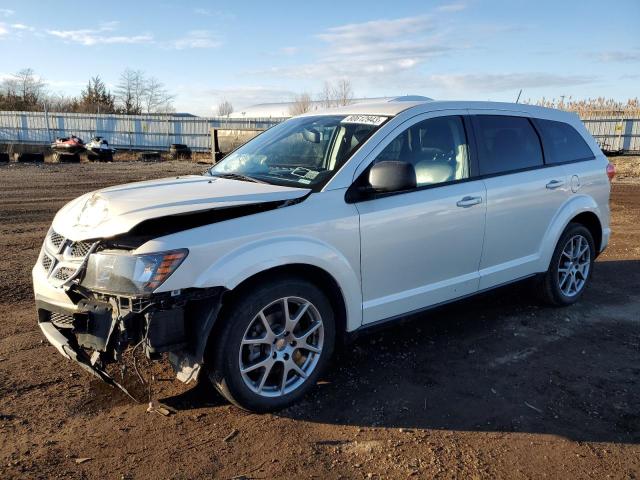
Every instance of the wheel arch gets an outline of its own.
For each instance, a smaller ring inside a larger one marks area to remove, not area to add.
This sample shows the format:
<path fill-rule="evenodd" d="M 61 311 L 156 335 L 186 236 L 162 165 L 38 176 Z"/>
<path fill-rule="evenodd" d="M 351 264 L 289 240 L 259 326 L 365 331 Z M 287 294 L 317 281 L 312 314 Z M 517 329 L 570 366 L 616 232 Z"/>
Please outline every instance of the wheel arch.
<path fill-rule="evenodd" d="M 573 217 L 568 223 L 577 223 L 586 227 L 592 235 L 594 242 L 596 256 L 599 254 L 602 242 L 602 225 L 597 215 L 591 211 L 585 211 Z"/>
<path fill-rule="evenodd" d="M 584 225 L 591 233 L 594 239 L 596 250 L 596 255 L 599 254 L 603 239 L 603 232 L 598 205 L 592 197 L 585 195 L 581 195 L 573 197 L 560 208 L 550 224 L 541 246 L 539 272 L 543 272 L 548 269 L 553 253 L 562 234 L 570 223 L 574 222 Z"/>
<path fill-rule="evenodd" d="M 335 315 L 336 333 L 339 339 L 345 336 L 347 329 L 347 306 L 344 293 L 337 280 L 327 271 L 315 265 L 299 263 L 294 263 L 273 267 L 259 272 L 245 279 L 234 288 L 225 293 L 221 312 L 223 316 L 225 305 L 231 305 L 236 297 L 246 291 L 251 290 L 252 285 L 266 281 L 272 282 L 276 279 L 286 277 L 297 277 L 305 280 L 315 285 L 326 295 L 330 302 Z"/>
<path fill-rule="evenodd" d="M 315 265 L 300 263 L 293 263 L 269 268 L 258 272 L 246 278 L 231 289 L 226 290 L 222 297 L 220 309 L 217 314 L 216 319 L 208 335 L 206 351 L 207 353 L 205 361 L 209 366 L 213 368 L 214 357 L 211 353 L 211 347 L 222 332 L 224 325 L 224 318 L 228 309 L 232 307 L 236 298 L 250 291 L 254 285 L 267 281 L 272 282 L 278 278 L 293 277 L 304 279 L 317 286 L 327 295 L 335 315 L 336 344 L 347 341 L 348 312 L 346 300 L 344 294 L 337 281 L 329 272 Z"/>

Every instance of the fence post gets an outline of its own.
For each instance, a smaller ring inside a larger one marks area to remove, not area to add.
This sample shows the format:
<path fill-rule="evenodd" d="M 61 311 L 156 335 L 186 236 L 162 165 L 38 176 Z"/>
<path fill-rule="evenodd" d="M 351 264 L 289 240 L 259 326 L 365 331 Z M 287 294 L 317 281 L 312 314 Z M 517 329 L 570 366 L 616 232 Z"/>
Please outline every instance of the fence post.
<path fill-rule="evenodd" d="M 222 155 L 219 148 L 218 133 L 218 128 L 210 128 L 211 143 L 211 147 L 212 161 L 215 165 Z"/>

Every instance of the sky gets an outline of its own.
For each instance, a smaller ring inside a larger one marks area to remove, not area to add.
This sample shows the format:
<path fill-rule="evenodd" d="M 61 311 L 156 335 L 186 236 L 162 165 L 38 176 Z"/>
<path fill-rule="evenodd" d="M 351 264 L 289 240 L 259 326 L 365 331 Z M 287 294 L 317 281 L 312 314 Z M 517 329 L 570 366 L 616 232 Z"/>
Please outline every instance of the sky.
<path fill-rule="evenodd" d="M 229 100 L 236 110 L 258 103 L 286 101 L 305 91 L 316 97 L 325 82 L 349 78 L 356 97 L 422 95 L 438 99 L 514 101 L 522 88 L 522 99 L 607 97 L 622 100 L 640 96 L 640 0 L 595 1 L 585 0 L 494 0 L 294 1 L 246 2 L 134 0 L 109 2 L 0 0 L 0 79 L 24 68 L 31 68 L 48 83 L 50 92 L 76 96 L 92 76 L 99 75 L 111 89 L 125 68 L 139 69 L 161 80 L 174 97 L 176 111 L 212 116 L 221 100 Z"/>

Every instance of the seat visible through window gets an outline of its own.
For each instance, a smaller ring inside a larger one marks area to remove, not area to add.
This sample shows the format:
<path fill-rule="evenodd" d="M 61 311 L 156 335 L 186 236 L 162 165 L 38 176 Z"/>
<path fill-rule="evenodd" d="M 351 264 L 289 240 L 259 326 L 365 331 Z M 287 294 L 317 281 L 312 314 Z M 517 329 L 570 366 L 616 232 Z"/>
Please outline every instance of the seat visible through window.
<path fill-rule="evenodd" d="M 421 186 L 448 182 L 463 179 L 469 177 L 467 142 L 463 124 L 461 118 L 456 116 L 432 118 L 421 122 L 404 131 L 389 144 L 378 156 L 375 162 L 386 161 L 402 161 L 412 164 L 416 173 L 417 185 Z"/>

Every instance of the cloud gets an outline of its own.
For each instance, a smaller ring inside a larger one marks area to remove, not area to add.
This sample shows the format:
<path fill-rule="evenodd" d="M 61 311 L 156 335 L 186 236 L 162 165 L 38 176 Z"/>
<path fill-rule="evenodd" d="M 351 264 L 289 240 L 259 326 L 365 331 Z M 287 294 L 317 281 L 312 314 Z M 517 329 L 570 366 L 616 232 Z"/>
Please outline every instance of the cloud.
<path fill-rule="evenodd" d="M 440 12 L 446 12 L 450 13 L 462 11 L 462 10 L 466 9 L 467 5 L 465 3 L 459 2 L 458 3 L 454 3 L 446 4 L 439 6 L 436 10 Z"/>
<path fill-rule="evenodd" d="M 616 51 L 610 51 L 594 53 L 590 54 L 590 56 L 602 62 L 629 62 L 640 61 L 640 49 L 634 49 L 636 50 Z"/>
<path fill-rule="evenodd" d="M 372 42 L 378 44 L 387 39 L 394 39 L 401 36 L 420 34 L 434 29 L 434 23 L 432 17 L 423 15 L 387 20 L 388 19 L 370 21 L 361 23 L 354 23 L 336 27 L 331 27 L 324 32 L 317 35 L 317 37 L 329 43 L 337 45 L 352 44 L 361 44 L 365 42 Z"/>
<path fill-rule="evenodd" d="M 34 32 L 35 28 L 21 23 L 7 24 L 0 21 L 0 38 L 8 36 L 10 33 L 12 38 L 21 38 L 25 32 Z"/>
<path fill-rule="evenodd" d="M 280 52 L 285 55 L 289 56 L 294 55 L 300 51 L 300 48 L 298 47 L 294 47 L 290 46 L 288 47 L 284 47 L 280 49 Z"/>
<path fill-rule="evenodd" d="M 119 22 L 109 22 L 101 24 L 98 28 L 92 29 L 64 30 L 47 30 L 46 33 L 69 42 L 76 43 L 86 46 L 93 46 L 103 44 L 142 44 L 155 42 L 153 36 L 148 34 L 134 35 L 129 36 L 125 35 L 117 35 L 112 33 L 116 28 Z"/>
<path fill-rule="evenodd" d="M 311 62 L 300 65 L 274 68 L 259 73 L 264 73 L 295 78 L 310 78 L 331 79 L 350 77 L 367 78 L 373 76 L 393 76 L 400 71 L 413 70 L 432 58 L 439 56 L 454 49 L 443 41 L 442 33 L 437 30 L 438 24 L 435 17 L 428 15 L 422 15 L 393 19 L 383 19 L 343 25 L 329 28 L 314 36 L 324 44 L 317 57 Z"/>
<path fill-rule="evenodd" d="M 9 17 L 15 14 L 15 11 L 10 9 L 6 9 L 2 8 L 1 10 L 0 8 L 0 17 Z"/>
<path fill-rule="evenodd" d="M 34 31 L 35 29 L 34 27 L 28 26 L 24 24 L 18 23 L 16 23 L 11 25 L 11 28 L 18 30 L 27 31 Z"/>
<path fill-rule="evenodd" d="M 523 88 L 556 87 L 581 85 L 591 83 L 597 80 L 597 77 L 588 75 L 563 75 L 535 72 L 523 73 L 485 74 L 436 74 L 426 76 L 419 82 L 423 88 L 436 88 L 447 91 L 460 93 L 471 92 L 480 92 L 484 93 L 495 92 L 501 92 Z"/>
<path fill-rule="evenodd" d="M 193 30 L 188 32 L 185 36 L 178 39 L 172 42 L 172 47 L 179 50 L 191 48 L 197 48 L 201 49 L 208 48 L 216 48 L 222 45 L 222 42 L 211 32 L 207 30 Z"/>
<path fill-rule="evenodd" d="M 235 14 L 222 11 L 218 10 L 211 10 L 204 8 L 193 8 L 193 13 L 199 16 L 214 17 L 218 19 L 232 20 L 236 18 Z"/>
<path fill-rule="evenodd" d="M 193 11 L 195 14 L 205 16 L 212 16 L 212 12 L 210 10 L 203 8 L 195 8 Z"/>

